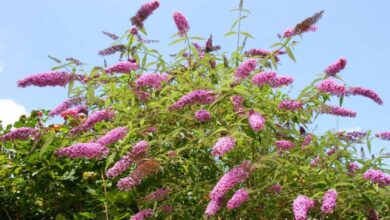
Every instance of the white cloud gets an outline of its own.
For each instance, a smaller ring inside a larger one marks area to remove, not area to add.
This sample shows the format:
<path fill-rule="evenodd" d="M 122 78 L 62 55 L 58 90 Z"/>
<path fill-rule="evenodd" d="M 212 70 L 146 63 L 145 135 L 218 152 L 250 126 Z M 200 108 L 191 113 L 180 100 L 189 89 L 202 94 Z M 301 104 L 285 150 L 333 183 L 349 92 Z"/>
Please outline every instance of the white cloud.
<path fill-rule="evenodd" d="M 0 99 L 0 119 L 2 122 L 3 126 L 10 124 L 18 120 L 20 116 L 27 113 L 27 112 L 24 106 L 21 105 L 16 103 L 14 100 L 8 99 Z"/>
<path fill-rule="evenodd" d="M 3 68 L 0 64 L 0 75 L 3 71 Z"/>

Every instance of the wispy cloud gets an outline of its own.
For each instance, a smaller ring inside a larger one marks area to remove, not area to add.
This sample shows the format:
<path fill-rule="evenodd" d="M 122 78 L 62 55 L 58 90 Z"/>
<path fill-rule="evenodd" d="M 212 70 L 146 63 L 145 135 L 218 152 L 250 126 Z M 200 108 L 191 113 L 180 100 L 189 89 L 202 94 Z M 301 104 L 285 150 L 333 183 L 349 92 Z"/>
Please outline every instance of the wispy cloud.
<path fill-rule="evenodd" d="M 15 102 L 14 100 L 10 99 L 0 99 L 0 119 L 2 122 L 3 126 L 10 124 L 18 120 L 20 116 L 27 113 L 25 107 Z"/>

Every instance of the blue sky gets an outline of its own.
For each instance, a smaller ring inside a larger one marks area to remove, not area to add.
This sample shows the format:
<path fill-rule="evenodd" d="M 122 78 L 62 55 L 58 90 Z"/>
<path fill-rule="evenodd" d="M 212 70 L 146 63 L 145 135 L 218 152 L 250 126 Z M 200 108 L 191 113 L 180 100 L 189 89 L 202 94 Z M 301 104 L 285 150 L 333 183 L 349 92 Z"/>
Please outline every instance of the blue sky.
<path fill-rule="evenodd" d="M 252 11 L 252 15 L 241 26 L 256 38 L 247 42 L 248 48 L 268 48 L 277 40 L 275 35 L 317 11 L 325 9 L 325 17 L 318 23 L 319 29 L 316 33 L 305 34 L 295 51 L 297 64 L 283 58 L 279 73 L 295 76 L 294 94 L 300 90 L 329 64 L 341 56 L 347 57 L 348 65 L 341 75 L 349 85 L 358 85 L 373 89 L 380 94 L 385 102 L 384 106 L 379 106 L 370 100 L 360 97 L 353 97 L 345 100 L 345 107 L 356 110 L 359 115 L 354 119 L 340 119 L 339 128 L 351 128 L 372 129 L 376 131 L 390 130 L 390 95 L 389 91 L 390 73 L 389 51 L 390 27 L 386 21 L 390 21 L 390 2 L 386 0 L 367 1 L 343 0 L 311 1 L 307 0 L 277 1 L 245 0 L 245 7 Z M 38 108 L 51 109 L 66 98 L 66 88 L 32 88 L 21 89 L 16 87 L 16 81 L 29 74 L 48 70 L 55 64 L 47 58 L 49 54 L 60 58 L 75 57 L 91 65 L 102 65 L 104 58 L 97 56 L 97 51 L 109 45 L 111 41 L 101 34 L 102 30 L 120 34 L 130 27 L 129 19 L 145 1 L 133 0 L 105 0 L 83 1 L 74 0 L 60 1 L 43 0 L 35 1 L 20 1 L 0 0 L 0 107 L 3 121 L 22 112 Z M 146 27 L 149 33 L 149 39 L 157 39 L 161 42 L 152 46 L 167 54 L 175 53 L 174 48 L 167 47 L 171 35 L 177 31 L 171 17 L 173 11 L 180 11 L 186 15 L 191 25 L 191 35 L 206 37 L 213 33 L 215 43 L 221 45 L 224 50 L 232 50 L 237 39 L 224 36 L 237 16 L 229 10 L 237 6 L 239 0 L 198 0 L 194 1 L 184 0 L 161 0 L 161 7 L 146 21 Z M 336 127 L 336 118 L 331 116 L 321 116 L 317 123 L 319 131 Z M 375 141 L 376 149 L 390 145 L 385 142 Z"/>

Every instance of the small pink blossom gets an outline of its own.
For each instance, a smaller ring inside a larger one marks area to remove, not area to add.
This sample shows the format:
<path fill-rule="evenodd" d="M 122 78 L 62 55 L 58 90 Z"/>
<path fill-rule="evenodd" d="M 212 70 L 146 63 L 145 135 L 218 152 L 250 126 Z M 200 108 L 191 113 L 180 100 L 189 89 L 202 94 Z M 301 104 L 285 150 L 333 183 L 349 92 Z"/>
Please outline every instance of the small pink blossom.
<path fill-rule="evenodd" d="M 275 79 L 277 75 L 276 72 L 270 71 L 268 72 L 261 72 L 257 74 L 252 77 L 252 83 L 260 87 L 266 84 L 268 84 L 272 83 Z"/>
<path fill-rule="evenodd" d="M 265 124 L 265 120 L 263 116 L 259 113 L 254 111 L 255 110 L 251 110 L 249 113 L 249 117 L 248 118 L 249 124 L 253 131 L 258 132 L 263 129 Z"/>
<path fill-rule="evenodd" d="M 390 175 L 381 171 L 382 170 L 368 169 L 363 175 L 364 178 L 378 184 L 383 187 L 386 186 L 390 185 Z"/>
<path fill-rule="evenodd" d="M 233 108 L 234 112 L 235 112 L 240 115 L 243 115 L 245 110 L 244 107 L 244 98 L 241 96 L 232 96 L 231 99 L 232 105 L 233 103 Z"/>
<path fill-rule="evenodd" d="M 274 88 L 275 88 L 283 86 L 287 86 L 293 83 L 294 81 L 294 79 L 292 77 L 288 76 L 279 76 L 275 78 L 270 82 L 270 85 Z"/>
<path fill-rule="evenodd" d="M 315 203 L 314 200 L 311 199 L 303 195 L 300 195 L 294 200 L 293 205 L 293 211 L 295 219 L 296 220 L 306 220 L 309 210 L 314 207 Z"/>
<path fill-rule="evenodd" d="M 334 209 L 336 206 L 336 202 L 338 194 L 336 190 L 334 189 L 330 189 L 324 194 L 323 199 L 321 209 L 322 212 L 326 214 L 332 213 Z"/>
<path fill-rule="evenodd" d="M 312 139 L 312 134 L 307 134 L 302 144 L 302 148 L 303 148 L 311 143 Z"/>
<path fill-rule="evenodd" d="M 359 165 L 355 162 L 352 162 L 348 164 L 348 169 L 349 173 L 353 174 L 359 169 L 360 169 Z"/>
<path fill-rule="evenodd" d="M 211 112 L 209 112 L 206 110 L 200 110 L 196 112 L 195 113 L 195 117 L 197 121 L 202 122 L 206 122 L 212 119 L 210 118 L 212 117 L 210 113 Z"/>
<path fill-rule="evenodd" d="M 312 167 L 316 167 L 318 164 L 320 160 L 320 158 L 318 155 L 317 157 L 310 161 L 310 166 Z"/>
<path fill-rule="evenodd" d="M 343 96 L 346 95 L 346 89 L 345 85 L 340 84 L 335 81 L 331 79 L 326 79 L 322 81 L 317 85 L 316 86 L 319 91 L 332 94 L 333 95 L 339 96 Z"/>
<path fill-rule="evenodd" d="M 130 73 L 130 71 L 139 69 L 138 68 L 138 65 L 136 63 L 127 61 L 122 61 L 124 62 L 120 62 L 112 66 L 105 69 L 105 72 L 110 74 L 115 73 Z"/>
<path fill-rule="evenodd" d="M 390 132 L 378 132 L 380 133 L 376 133 L 376 137 L 377 137 L 383 140 L 388 140 L 389 142 L 390 138 Z"/>
<path fill-rule="evenodd" d="M 189 30 L 190 29 L 189 24 L 186 18 L 182 13 L 178 12 L 174 12 L 173 17 L 174 20 L 177 27 L 179 31 L 179 35 L 182 37 L 186 35 Z"/>
<path fill-rule="evenodd" d="M 278 104 L 278 108 L 281 109 L 285 110 L 294 111 L 299 109 L 302 108 L 302 103 L 300 101 L 290 100 L 284 100 Z"/>
<path fill-rule="evenodd" d="M 166 73 L 160 74 L 154 74 L 150 73 L 152 74 L 142 74 L 135 82 L 137 87 L 151 87 L 155 89 L 161 89 L 161 83 L 168 80 L 168 76 Z"/>
<path fill-rule="evenodd" d="M 246 189 L 239 189 L 232 197 L 228 202 L 227 204 L 227 208 L 231 210 L 232 209 L 238 208 L 240 206 L 249 199 L 249 194 Z"/>
<path fill-rule="evenodd" d="M 183 108 L 188 105 L 199 104 L 210 104 L 214 102 L 215 100 L 215 95 L 212 91 L 204 90 L 196 90 L 194 91 L 189 93 L 181 97 L 179 100 L 169 107 L 170 110 L 179 110 Z"/>
<path fill-rule="evenodd" d="M 143 220 L 147 218 L 152 217 L 153 213 L 153 210 L 149 208 L 147 209 L 145 209 L 140 211 L 131 217 L 130 220 Z"/>
<path fill-rule="evenodd" d="M 291 149 L 295 147 L 295 144 L 293 142 L 286 140 L 279 140 L 275 142 L 275 144 L 279 151 L 280 150 L 282 151 Z"/>
<path fill-rule="evenodd" d="M 347 63 L 347 62 L 346 58 L 342 57 L 343 58 L 340 58 L 325 69 L 325 73 L 329 76 L 334 76 L 342 70 L 344 69 Z"/>
<path fill-rule="evenodd" d="M 237 80 L 239 81 L 244 79 L 248 77 L 252 71 L 253 71 L 256 69 L 257 63 L 256 59 L 251 58 L 241 63 L 237 69 L 235 70 L 234 75 L 236 79 Z"/>
<path fill-rule="evenodd" d="M 225 153 L 229 151 L 234 147 L 235 143 L 235 139 L 231 137 L 227 136 L 223 137 L 221 137 L 215 144 L 213 147 L 212 152 L 211 152 L 213 156 L 218 156 L 222 157 Z"/>

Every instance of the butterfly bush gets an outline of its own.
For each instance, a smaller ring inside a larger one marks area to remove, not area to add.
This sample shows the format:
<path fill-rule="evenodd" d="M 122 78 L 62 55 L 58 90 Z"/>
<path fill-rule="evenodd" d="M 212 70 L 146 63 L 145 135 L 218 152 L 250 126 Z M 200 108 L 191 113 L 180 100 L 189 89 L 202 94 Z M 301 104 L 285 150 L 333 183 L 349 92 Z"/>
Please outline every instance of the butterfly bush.
<path fill-rule="evenodd" d="M 313 81 L 304 88 L 297 87 L 292 76 L 280 75 L 276 72 L 279 66 L 288 62 L 281 57 L 296 60 L 294 53 L 300 46 L 294 37 L 310 38 L 303 33 L 315 31 L 323 12 L 316 13 L 281 34 L 271 49 L 248 48 L 246 38 L 250 39 L 250 34 L 241 23 L 249 15 L 242 0 L 236 12 L 242 14 L 227 35 L 237 37 L 237 44 L 233 51 L 223 51 L 212 36 L 192 36 L 186 17 L 179 12 L 173 12 L 173 20 L 165 18 L 166 12 L 156 13 L 162 1 L 148 1 L 139 8 L 131 8 L 133 15 L 122 35 L 102 32 L 114 41 L 99 51 L 97 55 L 111 57 L 99 66 L 90 66 L 74 58 L 59 59 L 51 57 L 59 65 L 52 70 L 26 77 L 18 82 L 18 87 L 37 86 L 67 86 L 68 99 L 50 111 L 42 109 L 23 116 L 11 126 L 0 126 L 0 201 L 6 201 L 4 208 L 0 210 L 0 216 L 17 219 L 33 216 L 37 219 L 56 217 L 131 219 L 202 219 L 206 218 L 225 219 L 379 219 L 389 215 L 388 185 L 390 176 L 384 168 L 389 153 L 381 151 L 366 158 L 364 154 L 376 148 L 372 133 L 382 140 L 390 140 L 390 133 L 374 131 L 347 131 L 332 129 L 319 133 L 325 123 L 317 123 L 316 118 L 328 114 L 332 116 L 355 117 L 357 112 L 340 107 L 354 96 L 364 96 L 383 106 L 384 101 L 375 91 L 359 86 L 350 86 L 348 81 L 344 82 L 339 73 L 346 68 L 347 58 L 341 58 L 325 69 L 318 69 L 321 74 L 296 75 L 298 81 L 308 77 Z M 172 33 L 172 43 L 178 51 L 164 50 L 167 54 L 155 50 L 166 43 L 164 39 L 154 48 L 156 40 L 147 38 L 157 35 L 147 27 L 146 21 L 153 13 L 158 21 L 166 21 L 165 26 L 176 26 L 178 34 Z M 344 125 L 335 118 L 326 122 L 328 126 Z M 54 116 L 61 116 L 65 120 L 57 120 Z M 340 106 L 330 105 L 340 101 Z M 355 147 L 361 148 L 359 156 Z"/>

